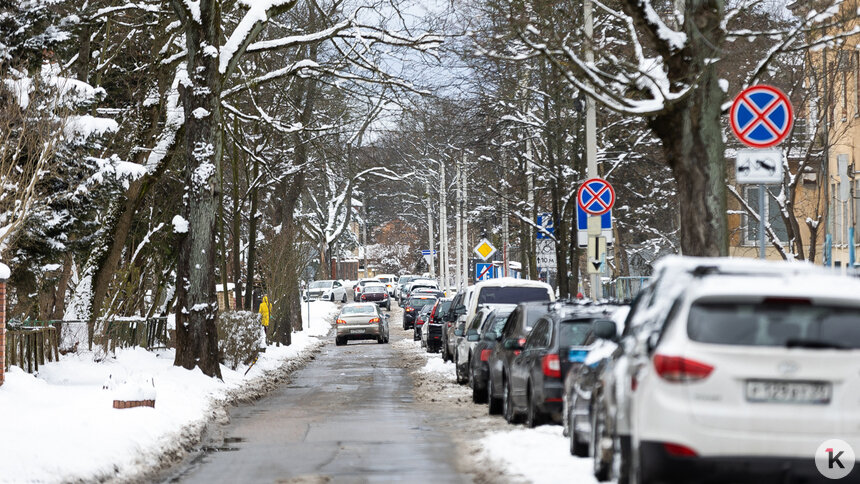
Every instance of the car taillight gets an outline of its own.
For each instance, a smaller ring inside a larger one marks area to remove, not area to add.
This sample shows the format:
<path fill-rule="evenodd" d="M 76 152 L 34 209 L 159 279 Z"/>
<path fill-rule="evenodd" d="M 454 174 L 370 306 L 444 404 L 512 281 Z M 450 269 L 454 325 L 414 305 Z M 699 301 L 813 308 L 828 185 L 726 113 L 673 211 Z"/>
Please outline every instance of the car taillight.
<path fill-rule="evenodd" d="M 406 307 L 405 310 L 405 312 L 413 312 L 414 310 L 414 308 L 412 307 Z"/>
<path fill-rule="evenodd" d="M 664 449 L 669 455 L 679 457 L 695 457 L 698 455 L 695 450 L 683 445 L 671 443 L 664 443 L 663 445 Z"/>
<path fill-rule="evenodd" d="M 346 321 L 342 319 L 337 319 L 336 322 L 336 324 L 346 324 Z"/>
<path fill-rule="evenodd" d="M 518 341 L 518 345 L 520 346 L 524 346 L 526 342 L 526 338 L 520 338 Z"/>
<path fill-rule="evenodd" d="M 672 382 L 683 382 L 698 381 L 707 378 L 715 367 L 693 360 L 676 356 L 668 356 L 657 354 L 653 360 L 655 369 L 658 375 L 665 380 Z"/>
<path fill-rule="evenodd" d="M 376 318 L 371 319 L 370 318 L 369 323 L 378 323 L 380 322 L 380 318 L 376 317 Z"/>
<path fill-rule="evenodd" d="M 480 356 L 480 360 L 483 362 L 488 362 L 490 355 L 492 350 L 488 349 L 483 349 L 481 352 Z"/>
<path fill-rule="evenodd" d="M 542 370 L 544 375 L 551 377 L 560 378 L 561 374 L 560 362 L 558 354 L 550 354 L 546 355 L 542 358 Z"/>

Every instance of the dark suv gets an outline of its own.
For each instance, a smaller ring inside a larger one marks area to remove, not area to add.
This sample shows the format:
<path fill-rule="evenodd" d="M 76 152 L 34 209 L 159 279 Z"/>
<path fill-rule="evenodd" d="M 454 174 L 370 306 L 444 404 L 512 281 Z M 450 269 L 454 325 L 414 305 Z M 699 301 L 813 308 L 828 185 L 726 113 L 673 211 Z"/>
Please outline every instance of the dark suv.
<path fill-rule="evenodd" d="M 500 338 L 493 347 L 488 359 L 489 375 L 487 386 L 489 413 L 494 415 L 502 412 L 504 386 L 509 379 L 511 363 L 515 356 L 519 354 L 533 326 L 540 317 L 547 313 L 552 303 L 538 302 L 520 303 L 510 316 L 501 332 Z"/>
<path fill-rule="evenodd" d="M 417 314 L 422 310 L 424 306 L 435 304 L 437 298 L 433 296 L 418 296 L 409 298 L 404 302 L 403 325 L 404 330 L 412 329 L 415 325 L 415 319 Z"/>

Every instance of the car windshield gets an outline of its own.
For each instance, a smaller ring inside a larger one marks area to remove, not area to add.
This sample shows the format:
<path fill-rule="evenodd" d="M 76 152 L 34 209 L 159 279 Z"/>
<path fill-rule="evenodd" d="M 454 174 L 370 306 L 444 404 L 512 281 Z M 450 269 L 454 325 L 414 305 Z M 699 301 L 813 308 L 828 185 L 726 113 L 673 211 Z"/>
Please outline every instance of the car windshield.
<path fill-rule="evenodd" d="M 422 308 L 425 306 L 430 304 L 434 304 L 436 300 L 435 298 L 410 298 L 405 305 L 418 309 Z"/>
<path fill-rule="evenodd" d="M 386 291 L 384 290 L 386 290 L 384 286 L 374 285 L 367 285 L 365 288 L 365 292 L 368 293 L 381 293 Z"/>
<path fill-rule="evenodd" d="M 315 281 L 310 284 L 309 288 L 312 289 L 329 288 L 331 285 L 331 281 Z"/>
<path fill-rule="evenodd" d="M 341 314 L 346 316 L 353 315 L 376 314 L 376 309 L 375 305 L 363 304 L 356 305 L 348 305 L 343 307 Z"/>
<path fill-rule="evenodd" d="M 506 287 L 483 287 L 479 293 L 477 304 L 516 304 L 524 302 L 543 301 L 550 301 L 550 295 L 546 288 L 540 287 L 523 287 L 510 286 Z"/>
<path fill-rule="evenodd" d="M 696 303 L 691 307 L 688 319 L 688 334 L 691 340 L 699 342 L 726 345 L 853 349 L 860 349 L 860 308 L 812 305 L 809 301 L 800 300 L 796 302 L 776 301 L 770 302 L 766 301 L 761 303 Z"/>
<path fill-rule="evenodd" d="M 567 320 L 562 322 L 559 328 L 559 346 L 577 346 L 582 345 L 585 341 L 589 331 L 591 329 L 593 320 L 589 319 L 581 319 L 577 320 Z"/>
<path fill-rule="evenodd" d="M 398 284 L 405 284 L 414 280 L 415 280 L 415 277 L 413 276 L 401 276 L 398 281 Z"/>
<path fill-rule="evenodd" d="M 498 310 L 492 314 L 492 319 L 486 322 L 484 326 L 486 332 L 492 332 L 498 334 L 500 334 L 506 322 L 512 311 L 513 310 L 505 311 L 498 311 Z"/>

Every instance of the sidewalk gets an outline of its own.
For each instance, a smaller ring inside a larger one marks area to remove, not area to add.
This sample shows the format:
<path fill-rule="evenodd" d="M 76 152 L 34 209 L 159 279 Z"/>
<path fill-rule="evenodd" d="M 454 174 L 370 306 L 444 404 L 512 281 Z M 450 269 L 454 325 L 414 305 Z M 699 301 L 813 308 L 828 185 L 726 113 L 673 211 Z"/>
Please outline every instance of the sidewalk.
<path fill-rule="evenodd" d="M 46 482 L 93 481 L 134 476 L 149 469 L 169 454 L 179 455 L 195 441 L 208 420 L 225 416 L 222 408 L 226 402 L 254 394 L 287 363 L 298 364 L 306 359 L 328 333 L 338 309 L 333 303 L 315 301 L 311 306 L 310 328 L 307 329 L 307 314 L 303 314 L 305 330 L 292 335 L 293 344 L 288 347 L 269 346 L 246 376 L 246 366 L 233 371 L 222 365 L 223 381 L 206 377 L 197 369 L 190 371 L 173 366 L 175 350 L 147 352 L 141 348 L 118 350 L 116 358 L 97 363 L 93 362 L 93 354 L 86 352 L 66 355 L 57 362 L 44 365 L 36 377 L 12 366 L 0 391 L 0 482 Z M 145 385 L 154 383 L 156 408 L 142 407 L 119 410 L 111 408 L 120 382 L 128 380 Z M 309 305 L 303 303 L 301 311 L 306 312 Z"/>

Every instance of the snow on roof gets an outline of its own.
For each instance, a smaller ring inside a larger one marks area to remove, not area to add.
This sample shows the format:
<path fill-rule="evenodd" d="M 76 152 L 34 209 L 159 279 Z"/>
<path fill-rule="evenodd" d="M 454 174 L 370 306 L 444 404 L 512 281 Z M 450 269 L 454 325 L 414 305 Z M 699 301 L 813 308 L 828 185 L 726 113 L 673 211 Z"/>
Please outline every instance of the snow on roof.
<path fill-rule="evenodd" d="M 476 289 L 484 287 L 503 287 L 508 286 L 531 287 L 542 287 L 552 290 L 551 286 L 543 282 L 539 281 L 509 277 L 503 277 L 501 278 L 496 278 L 480 282 L 474 285 Z"/>
<path fill-rule="evenodd" d="M 2 263 L 0 263 L 0 281 L 4 281 L 9 279 L 11 275 L 11 273 L 10 268 L 6 265 Z"/>

